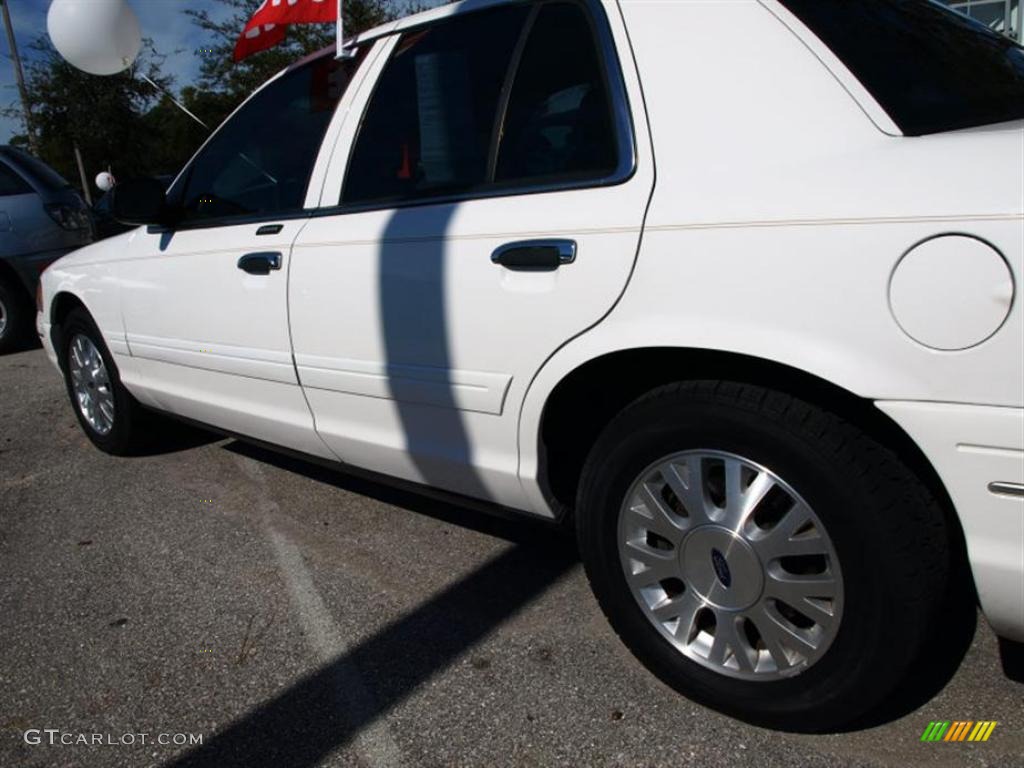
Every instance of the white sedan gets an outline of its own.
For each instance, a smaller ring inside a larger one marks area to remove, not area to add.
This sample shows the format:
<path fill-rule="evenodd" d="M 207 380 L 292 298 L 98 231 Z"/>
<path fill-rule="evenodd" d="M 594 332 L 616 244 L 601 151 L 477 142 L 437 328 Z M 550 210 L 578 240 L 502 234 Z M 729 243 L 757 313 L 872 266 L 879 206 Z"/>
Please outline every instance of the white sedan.
<path fill-rule="evenodd" d="M 926 0 L 674 2 L 655 0 L 469 0 L 381 27 L 351 41 L 352 58 L 312 55 L 265 84 L 212 135 L 166 193 L 155 181 L 128 182 L 115 189 L 115 215 L 138 228 L 63 258 L 43 275 L 37 327 L 88 437 L 103 451 L 128 454 L 157 433 L 154 414 L 172 415 L 318 460 L 436 489 L 456 499 L 574 524 L 595 595 L 622 639 L 654 673 L 686 695 L 754 722 L 801 730 L 837 728 L 887 701 L 940 630 L 940 617 L 977 601 L 999 636 L 1024 642 L 1024 336 L 1019 286 L 1024 256 L 1024 51 L 1008 40 Z"/>

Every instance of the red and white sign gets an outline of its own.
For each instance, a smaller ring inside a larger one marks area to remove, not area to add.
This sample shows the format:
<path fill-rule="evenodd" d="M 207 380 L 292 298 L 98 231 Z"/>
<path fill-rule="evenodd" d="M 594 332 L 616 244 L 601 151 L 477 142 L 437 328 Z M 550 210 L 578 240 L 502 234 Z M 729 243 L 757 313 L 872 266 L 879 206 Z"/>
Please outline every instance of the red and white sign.
<path fill-rule="evenodd" d="M 236 43 L 232 59 L 237 62 L 253 54 L 267 49 L 281 42 L 285 38 L 286 28 L 289 24 L 304 23 L 327 23 L 339 21 L 340 4 L 335 0 L 264 0 L 246 26 Z"/>

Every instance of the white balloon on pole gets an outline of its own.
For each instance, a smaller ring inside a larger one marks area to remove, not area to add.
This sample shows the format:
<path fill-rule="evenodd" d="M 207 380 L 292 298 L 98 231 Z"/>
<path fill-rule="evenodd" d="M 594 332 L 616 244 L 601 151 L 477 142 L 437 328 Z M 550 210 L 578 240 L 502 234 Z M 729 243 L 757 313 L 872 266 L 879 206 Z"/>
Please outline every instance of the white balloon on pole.
<path fill-rule="evenodd" d="M 64 59 L 80 70 L 97 75 L 111 75 L 122 71 L 133 63 L 141 49 L 141 31 L 137 17 L 125 0 L 52 0 L 47 16 L 47 29 L 54 46 Z"/>
<path fill-rule="evenodd" d="M 105 192 L 109 191 L 114 187 L 116 182 L 114 176 L 108 172 L 100 172 L 95 179 L 95 184 L 101 191 Z"/>

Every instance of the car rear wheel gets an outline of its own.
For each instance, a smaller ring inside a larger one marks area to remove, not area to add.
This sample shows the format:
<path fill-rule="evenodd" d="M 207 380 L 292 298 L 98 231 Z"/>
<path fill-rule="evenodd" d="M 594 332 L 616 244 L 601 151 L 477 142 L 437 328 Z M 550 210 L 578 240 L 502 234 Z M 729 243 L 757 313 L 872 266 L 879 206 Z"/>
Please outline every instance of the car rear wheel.
<path fill-rule="evenodd" d="M 627 408 L 602 433 L 585 466 L 578 499 L 577 528 L 582 556 L 595 594 L 613 626 L 635 655 L 663 680 L 698 701 L 755 723 L 793 730 L 818 731 L 839 728 L 875 707 L 892 692 L 921 648 L 946 584 L 950 556 L 942 512 L 923 485 L 888 451 L 839 417 L 786 395 L 757 387 L 725 382 L 693 382 L 658 389 Z"/>
<path fill-rule="evenodd" d="M 75 309 L 69 313 L 61 328 L 58 351 L 68 394 L 76 416 L 86 435 L 98 448 L 110 454 L 121 455 L 133 453 L 146 444 L 146 427 L 148 415 L 122 384 L 112 357 L 91 317 L 83 309 Z"/>

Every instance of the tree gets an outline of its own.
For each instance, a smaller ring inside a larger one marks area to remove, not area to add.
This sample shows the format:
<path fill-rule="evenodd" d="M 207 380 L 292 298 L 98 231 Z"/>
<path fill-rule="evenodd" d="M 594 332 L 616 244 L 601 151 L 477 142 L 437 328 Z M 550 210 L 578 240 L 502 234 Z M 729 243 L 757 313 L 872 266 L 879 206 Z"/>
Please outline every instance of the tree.
<path fill-rule="evenodd" d="M 303 24 L 290 26 L 284 43 L 234 64 L 231 58 L 235 42 L 259 4 L 258 0 L 213 0 L 231 11 L 223 21 L 214 20 L 208 10 L 184 10 L 204 35 L 203 58 L 198 82 L 183 89 L 178 99 L 210 128 L 204 129 L 175 105 L 171 98 L 137 77 L 142 72 L 166 91 L 173 85 L 173 78 L 159 74 L 164 59 L 147 39 L 133 70 L 109 77 L 97 77 L 77 70 L 61 58 L 44 35 L 29 47 L 38 54 L 29 66 L 27 79 L 34 109 L 34 124 L 39 137 L 39 156 L 71 181 L 79 178 L 73 147 L 78 145 L 89 177 L 109 165 L 118 179 L 177 172 L 210 134 L 239 104 L 270 77 L 306 55 L 335 43 L 335 28 L 329 24 Z M 402 14 L 435 4 L 438 0 L 344 0 L 346 31 L 352 35 L 395 18 L 400 7 Z M 27 146 L 27 137 L 15 136 L 11 143 Z M 15 116 L 19 114 L 12 106 L 2 112 Z"/>
<path fill-rule="evenodd" d="M 175 173 L 183 166 L 221 121 L 232 109 L 233 99 L 222 93 L 187 86 L 181 90 L 179 101 L 210 128 L 205 128 L 186 114 L 166 94 L 143 118 L 146 133 L 151 139 L 148 151 L 148 159 L 155 173 Z"/>
<path fill-rule="evenodd" d="M 154 138 L 144 122 L 144 115 L 160 96 L 154 88 L 129 71 L 108 77 L 90 75 L 71 66 L 54 49 L 46 36 L 41 36 L 28 47 L 37 54 L 27 68 L 28 91 L 32 97 L 33 122 L 38 138 L 40 157 L 71 181 L 79 178 L 74 152 L 75 144 L 80 148 L 88 175 L 111 166 L 115 176 L 126 177 L 149 174 L 155 170 L 147 158 Z M 170 88 L 174 80 L 159 73 L 163 58 L 153 47 L 152 41 L 147 39 L 134 66 L 163 88 Z M 16 136 L 11 143 L 27 146 L 27 136 Z M 4 112 L 11 115 L 15 110 L 8 108 Z"/>

